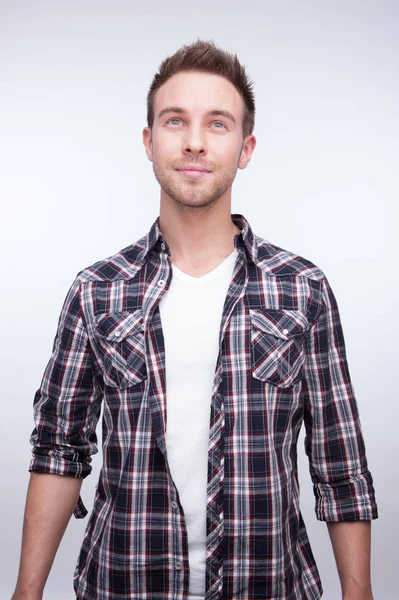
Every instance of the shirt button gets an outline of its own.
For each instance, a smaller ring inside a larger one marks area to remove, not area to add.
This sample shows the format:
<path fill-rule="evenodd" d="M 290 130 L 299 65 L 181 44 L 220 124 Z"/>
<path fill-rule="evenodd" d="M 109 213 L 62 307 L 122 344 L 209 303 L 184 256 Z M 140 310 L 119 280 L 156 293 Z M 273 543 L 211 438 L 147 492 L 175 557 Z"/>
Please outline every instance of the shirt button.
<path fill-rule="evenodd" d="M 289 332 L 288 329 L 283 329 L 283 333 L 284 335 L 288 335 Z"/>
<path fill-rule="evenodd" d="M 173 501 L 172 500 L 171 505 L 174 510 L 178 508 L 178 505 L 176 501 Z"/>
<path fill-rule="evenodd" d="M 121 331 L 118 330 L 114 332 L 114 336 L 117 337 L 119 337 L 121 335 Z"/>
<path fill-rule="evenodd" d="M 181 570 L 182 568 L 182 563 L 180 562 L 176 562 L 175 565 L 176 570 Z"/>
<path fill-rule="evenodd" d="M 164 252 L 165 251 L 166 247 L 165 243 L 161 243 L 161 248 Z"/>
<path fill-rule="evenodd" d="M 161 279 L 161 280 L 158 281 L 158 286 L 160 287 L 164 287 L 165 283 L 165 281 Z"/>

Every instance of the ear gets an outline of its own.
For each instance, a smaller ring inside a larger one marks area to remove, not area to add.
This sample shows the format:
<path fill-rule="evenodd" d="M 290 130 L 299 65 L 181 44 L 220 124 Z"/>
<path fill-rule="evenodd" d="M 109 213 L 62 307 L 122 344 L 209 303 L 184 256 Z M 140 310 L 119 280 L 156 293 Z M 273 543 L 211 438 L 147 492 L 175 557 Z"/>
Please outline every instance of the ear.
<path fill-rule="evenodd" d="M 148 158 L 151 162 L 153 160 L 152 147 L 152 132 L 150 128 L 146 126 L 143 130 L 142 136 L 143 142 L 146 152 Z"/>
<path fill-rule="evenodd" d="M 239 159 L 238 168 L 245 169 L 249 162 L 256 146 L 256 137 L 252 134 L 247 136 L 244 140 L 242 148 Z"/>

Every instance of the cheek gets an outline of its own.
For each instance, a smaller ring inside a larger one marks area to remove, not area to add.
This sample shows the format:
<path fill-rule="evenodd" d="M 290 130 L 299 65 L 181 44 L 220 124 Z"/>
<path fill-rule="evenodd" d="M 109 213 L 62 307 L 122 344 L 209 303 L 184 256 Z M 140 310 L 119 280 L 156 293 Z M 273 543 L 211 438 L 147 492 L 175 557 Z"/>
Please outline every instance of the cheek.
<path fill-rule="evenodd" d="M 170 152 L 168 147 L 167 149 L 164 145 L 161 144 L 153 146 L 153 161 L 160 165 L 168 164 L 170 160 Z"/>
<path fill-rule="evenodd" d="M 220 154 L 220 164 L 224 166 L 225 169 L 231 171 L 235 171 L 239 162 L 240 154 L 237 150 L 231 148 L 226 148 L 224 154 Z"/>
<path fill-rule="evenodd" d="M 167 136 L 164 137 L 160 136 L 153 141 L 153 155 L 154 159 L 163 164 L 169 164 L 180 154 L 178 154 L 180 146 L 177 139 L 171 139 Z"/>
<path fill-rule="evenodd" d="M 222 163 L 230 165 L 236 165 L 240 157 L 241 151 L 241 146 L 235 142 L 230 139 L 224 138 L 218 146 L 219 147 L 215 147 L 215 152 Z"/>

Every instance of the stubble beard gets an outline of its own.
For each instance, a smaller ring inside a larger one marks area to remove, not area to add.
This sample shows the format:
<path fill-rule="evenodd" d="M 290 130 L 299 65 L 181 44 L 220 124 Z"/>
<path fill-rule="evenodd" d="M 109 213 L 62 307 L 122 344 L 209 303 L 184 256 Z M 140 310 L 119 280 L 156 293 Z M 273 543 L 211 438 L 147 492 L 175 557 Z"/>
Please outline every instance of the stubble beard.
<path fill-rule="evenodd" d="M 215 178 L 212 185 L 204 185 L 204 182 L 195 179 L 191 180 L 182 180 L 180 186 L 176 181 L 173 175 L 166 174 L 164 170 L 160 168 L 153 162 L 153 168 L 155 176 L 161 188 L 174 202 L 183 207 L 199 209 L 211 206 L 221 198 L 231 186 L 236 176 L 237 170 L 226 172 L 223 177 Z M 214 178 L 214 171 L 209 177 Z"/>

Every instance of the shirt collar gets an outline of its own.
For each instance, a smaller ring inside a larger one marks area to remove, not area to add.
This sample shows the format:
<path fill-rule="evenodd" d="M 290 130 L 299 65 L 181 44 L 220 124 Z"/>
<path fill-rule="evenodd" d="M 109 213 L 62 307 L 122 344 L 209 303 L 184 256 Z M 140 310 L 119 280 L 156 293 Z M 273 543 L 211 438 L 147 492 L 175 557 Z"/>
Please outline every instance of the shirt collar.
<path fill-rule="evenodd" d="M 231 216 L 233 223 L 241 230 L 234 238 L 234 243 L 235 247 L 239 252 L 241 248 L 243 248 L 249 261 L 256 263 L 257 257 L 257 251 L 256 238 L 248 222 L 242 214 L 232 214 Z M 153 224 L 144 239 L 144 247 L 142 253 L 142 258 L 145 259 L 152 250 L 156 249 L 171 254 L 168 246 L 162 235 L 159 225 L 159 216 Z"/>

